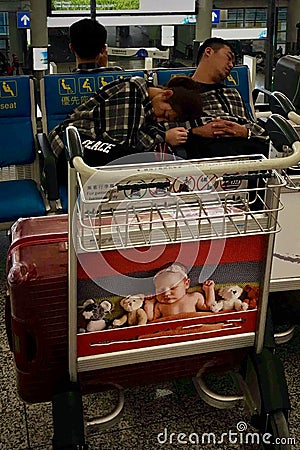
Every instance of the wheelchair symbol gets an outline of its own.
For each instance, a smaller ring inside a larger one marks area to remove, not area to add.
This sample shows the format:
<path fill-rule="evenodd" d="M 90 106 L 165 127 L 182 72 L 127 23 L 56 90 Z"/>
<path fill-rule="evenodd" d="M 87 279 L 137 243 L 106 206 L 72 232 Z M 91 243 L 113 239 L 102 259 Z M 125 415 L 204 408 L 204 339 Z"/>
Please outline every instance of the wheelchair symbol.
<path fill-rule="evenodd" d="M 67 79 L 63 78 L 59 80 L 60 94 L 62 95 L 71 94 L 75 94 L 76 91 L 75 86 L 75 80 L 73 79 Z"/>
<path fill-rule="evenodd" d="M 14 81 L 3 81 L 1 84 L 1 96 L 4 97 L 16 97 L 17 95 L 17 89 L 16 82 Z"/>

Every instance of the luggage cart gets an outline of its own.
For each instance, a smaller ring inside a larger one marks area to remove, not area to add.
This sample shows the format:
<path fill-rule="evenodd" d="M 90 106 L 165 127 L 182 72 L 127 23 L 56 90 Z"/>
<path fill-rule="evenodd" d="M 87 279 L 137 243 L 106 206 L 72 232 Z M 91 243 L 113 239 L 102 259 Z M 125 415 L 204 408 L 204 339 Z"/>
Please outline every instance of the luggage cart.
<path fill-rule="evenodd" d="M 269 329 L 267 301 L 269 289 L 274 237 L 280 228 L 277 222 L 278 212 L 281 208 L 280 191 L 286 182 L 274 168 L 288 167 L 298 162 L 300 150 L 298 139 L 282 118 L 274 118 L 274 125 L 287 127 L 294 152 L 288 158 L 271 161 L 258 155 L 244 157 L 194 161 L 177 161 L 141 163 L 91 168 L 83 162 L 79 135 L 75 127 L 67 127 L 67 146 L 70 154 L 69 183 L 68 281 L 69 289 L 69 363 L 70 387 L 57 394 L 53 400 L 54 448 L 86 448 L 81 394 L 77 384 L 93 389 L 91 380 L 119 388 L 119 401 L 114 411 L 107 417 L 93 419 L 89 424 L 105 427 L 116 421 L 124 403 L 122 387 L 151 380 L 162 380 L 188 374 L 194 376 L 199 389 L 207 401 L 219 406 L 244 399 L 249 405 L 261 433 L 271 432 L 273 436 L 287 438 L 290 403 L 282 365 L 274 353 L 273 337 Z M 209 311 L 182 311 L 170 315 L 169 310 L 156 320 L 151 315 L 156 309 L 157 297 L 153 285 L 154 275 L 165 270 L 166 265 L 173 268 L 175 264 L 188 267 L 193 289 L 189 293 L 197 292 L 203 282 L 210 278 L 221 288 L 230 288 L 231 295 L 236 295 L 239 287 L 251 284 L 258 292 L 258 305 L 251 306 L 248 298 L 239 294 L 238 306 L 227 308 L 220 298 L 216 298 Z M 207 361 L 222 365 L 235 359 L 237 355 L 247 361 L 239 377 L 244 395 L 228 399 L 215 395 L 206 388 L 201 377 Z M 111 314 L 120 308 L 120 299 L 141 296 L 145 304 L 148 300 L 148 321 L 119 328 Z M 78 311 L 82 312 L 84 303 L 93 308 L 97 302 L 98 327 L 78 332 Z M 274 446 L 267 443 L 264 448 L 291 448 L 288 446 Z M 256 180 L 252 189 L 248 185 L 249 180 Z M 99 305 L 103 308 L 99 317 Z"/>

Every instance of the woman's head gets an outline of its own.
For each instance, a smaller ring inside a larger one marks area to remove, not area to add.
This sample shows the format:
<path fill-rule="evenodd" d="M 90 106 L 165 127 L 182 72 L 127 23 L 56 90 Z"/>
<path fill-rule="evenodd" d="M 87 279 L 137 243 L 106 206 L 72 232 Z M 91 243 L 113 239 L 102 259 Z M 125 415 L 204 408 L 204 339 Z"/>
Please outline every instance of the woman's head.
<path fill-rule="evenodd" d="M 178 121 L 183 122 L 201 116 L 202 112 L 202 107 L 201 92 L 198 83 L 186 76 L 179 76 L 171 79 L 164 89 L 150 87 L 149 90 L 150 95 L 155 116 L 156 116 L 157 120 Z"/>
<path fill-rule="evenodd" d="M 202 106 L 201 89 L 199 84 L 187 76 L 173 76 L 169 81 L 166 86 L 169 89 L 173 90 L 173 94 L 168 101 L 177 114 L 178 119 L 176 120 L 183 121 L 190 120 L 202 116 Z"/>

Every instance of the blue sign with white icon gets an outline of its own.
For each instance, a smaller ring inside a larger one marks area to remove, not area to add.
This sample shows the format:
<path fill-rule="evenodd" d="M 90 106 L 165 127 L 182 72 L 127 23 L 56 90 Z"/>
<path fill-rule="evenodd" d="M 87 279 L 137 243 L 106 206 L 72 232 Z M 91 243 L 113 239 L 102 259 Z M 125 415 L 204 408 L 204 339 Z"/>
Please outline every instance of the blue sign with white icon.
<path fill-rule="evenodd" d="M 30 27 L 30 12 L 17 12 L 17 28 L 25 29 L 29 29 Z"/>
<path fill-rule="evenodd" d="M 184 24 L 195 24 L 196 22 L 196 15 L 189 15 L 185 17 L 184 20 Z"/>
<path fill-rule="evenodd" d="M 263 39 L 267 38 L 267 29 L 263 30 L 259 35 L 259 39 Z"/>
<path fill-rule="evenodd" d="M 212 24 L 216 24 L 220 23 L 220 10 L 218 9 L 213 9 L 212 12 Z"/>

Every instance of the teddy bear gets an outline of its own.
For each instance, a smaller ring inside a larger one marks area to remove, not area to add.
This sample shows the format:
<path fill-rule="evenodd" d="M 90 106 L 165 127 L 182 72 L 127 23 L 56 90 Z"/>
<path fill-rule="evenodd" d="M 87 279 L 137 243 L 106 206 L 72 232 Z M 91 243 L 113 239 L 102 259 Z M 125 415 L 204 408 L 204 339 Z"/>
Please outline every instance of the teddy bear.
<path fill-rule="evenodd" d="M 225 312 L 226 311 L 244 311 L 248 309 L 248 303 L 244 302 L 239 298 L 244 290 L 241 287 L 236 285 L 229 286 L 223 287 L 218 290 L 218 293 L 221 298 L 222 299 L 218 300 L 214 308 L 215 312 L 221 311 Z"/>
<path fill-rule="evenodd" d="M 85 321 L 85 327 L 80 327 L 79 332 L 83 332 L 87 331 L 89 332 L 96 331 L 100 331 L 106 328 L 107 322 L 105 317 L 112 309 L 112 304 L 107 300 L 102 301 L 100 304 L 96 303 L 93 299 L 88 299 L 83 303 L 82 307 L 83 309 L 81 313 Z"/>
<path fill-rule="evenodd" d="M 129 295 L 121 300 L 120 304 L 125 311 L 125 314 L 119 319 L 115 319 L 112 326 L 119 327 L 127 323 L 129 326 L 136 325 L 142 325 L 147 323 L 147 316 L 146 312 L 142 308 L 144 301 L 144 294 L 138 294 L 134 295 Z"/>
<path fill-rule="evenodd" d="M 248 284 L 244 286 L 244 289 L 242 297 L 243 301 L 247 303 L 249 309 L 256 309 L 257 307 L 259 292 L 259 287 L 257 286 L 253 286 Z"/>

